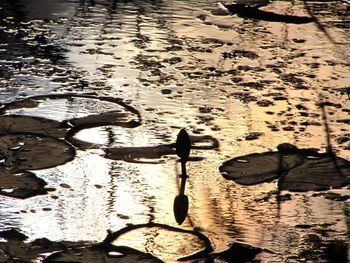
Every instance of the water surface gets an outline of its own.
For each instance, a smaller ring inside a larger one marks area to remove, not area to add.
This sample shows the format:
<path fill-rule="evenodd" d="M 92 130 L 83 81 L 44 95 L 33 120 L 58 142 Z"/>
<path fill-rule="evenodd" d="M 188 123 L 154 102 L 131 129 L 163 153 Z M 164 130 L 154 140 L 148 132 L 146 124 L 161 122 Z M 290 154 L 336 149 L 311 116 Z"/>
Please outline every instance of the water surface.
<path fill-rule="evenodd" d="M 224 249 L 233 241 L 242 241 L 276 251 L 276 255 L 264 254 L 261 258 L 262 262 L 299 261 L 308 257 L 304 252 L 314 244 L 307 237 L 315 233 L 325 241 L 338 240 L 348 248 L 348 227 L 343 209 L 349 209 L 349 201 L 333 201 L 318 193 L 291 193 L 291 199 L 279 203 L 274 194 L 276 182 L 246 187 L 226 180 L 218 173 L 218 167 L 224 160 L 249 153 L 273 150 L 278 144 L 286 142 L 302 147 L 313 147 L 325 151 L 327 142 L 322 113 L 318 105 L 319 101 L 330 101 L 327 111 L 333 147 L 339 156 L 349 159 L 349 141 L 338 139 L 350 135 L 348 118 L 350 102 L 344 92 L 350 83 L 348 30 L 349 3 L 276 1 L 264 9 L 278 13 L 316 17 L 316 22 L 301 24 L 262 21 L 242 18 L 235 15 L 218 16 L 211 13 L 217 6 L 216 1 L 193 0 L 189 1 L 35 1 L 23 1 L 1 3 L 0 90 L 0 103 L 6 103 L 26 96 L 68 92 L 89 93 L 120 98 L 140 111 L 142 124 L 135 128 L 104 126 L 82 130 L 75 135 L 80 139 L 99 145 L 98 149 L 78 150 L 74 161 L 61 166 L 34 172 L 56 190 L 46 195 L 22 200 L 0 197 L 1 228 L 18 227 L 32 238 L 46 237 L 52 240 L 82 240 L 99 241 L 105 237 L 107 229 L 117 230 L 129 224 L 152 222 L 176 225 L 172 209 L 174 197 L 178 194 L 177 176 L 180 172 L 176 156 L 167 156 L 153 162 L 137 163 L 110 160 L 103 157 L 103 147 L 130 147 L 153 146 L 174 142 L 179 129 L 185 127 L 191 134 L 214 136 L 221 146 L 214 150 L 192 150 L 191 155 L 204 158 L 199 161 L 189 161 L 187 169 L 189 176 L 186 191 L 190 201 L 188 219 L 183 223 L 184 228 L 200 227 L 210 238 L 218 250 Z M 131 234 L 118 242 L 148 251 L 169 262 L 198 248 L 194 240 L 151 229 Z M 68 102 L 63 100 L 43 100 L 38 107 L 12 110 L 6 113 L 45 117 L 59 121 L 88 114 L 108 111 L 114 105 L 77 99 Z M 263 134 L 255 140 L 245 140 L 251 131 Z M 343 194 L 350 194 L 348 188 L 339 191 Z M 177 246 L 172 246 L 175 239 Z"/>

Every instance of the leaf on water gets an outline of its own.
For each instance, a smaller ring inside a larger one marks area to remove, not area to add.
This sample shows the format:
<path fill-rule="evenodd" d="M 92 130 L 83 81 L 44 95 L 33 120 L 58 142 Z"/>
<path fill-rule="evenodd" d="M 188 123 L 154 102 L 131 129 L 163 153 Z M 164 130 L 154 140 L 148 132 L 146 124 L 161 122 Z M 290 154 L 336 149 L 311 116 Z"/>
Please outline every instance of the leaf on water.
<path fill-rule="evenodd" d="M 15 114 L 0 117 L 0 134 L 6 134 L 19 132 L 22 133 L 31 133 L 49 136 L 59 138 L 64 138 L 74 144 L 74 134 L 83 129 L 108 125 L 115 125 L 122 126 L 126 128 L 133 128 L 141 125 L 140 113 L 134 108 L 126 103 L 121 99 L 112 97 L 104 97 L 88 94 L 52 94 L 50 95 L 39 95 L 26 98 L 5 104 L 0 110 L 8 113 L 15 112 Z M 41 118 L 37 116 L 43 116 L 46 118 Z M 52 120 L 61 120 L 62 122 Z"/>
<path fill-rule="evenodd" d="M 188 240 L 188 247 L 194 246 L 193 239 L 188 239 L 188 235 L 194 236 L 201 241 L 201 245 L 203 248 L 189 255 L 181 257 L 176 260 L 181 261 L 186 261 L 198 259 L 205 257 L 207 257 L 209 253 L 213 251 L 212 245 L 210 239 L 202 233 L 197 229 L 192 230 L 179 228 L 164 224 L 150 222 L 148 223 L 135 225 L 131 224 L 115 232 L 109 231 L 107 236 L 102 243 L 105 247 L 108 244 L 114 243 L 122 236 L 131 231 L 144 228 L 147 229 L 154 228 L 161 229 L 167 232 L 168 231 L 172 232 L 181 233 L 185 236 L 181 236 L 181 240 Z M 169 240 L 169 235 L 166 235 L 166 239 Z M 173 249 L 172 245 L 169 249 Z M 177 240 L 172 240 L 175 242 Z M 124 252 L 119 250 L 119 252 Z M 124 262 L 129 262 L 128 260 Z M 179 244 L 175 244 L 175 246 Z"/>
<path fill-rule="evenodd" d="M 306 159 L 303 163 L 296 167 L 292 169 L 284 176 L 280 179 L 279 183 L 279 187 L 281 190 L 300 191 L 325 190 L 332 188 L 336 188 L 345 186 L 350 183 L 350 162 L 344 159 L 337 157 L 329 156 L 327 157 L 323 157 L 316 159 Z"/>
<path fill-rule="evenodd" d="M 302 161 L 303 157 L 295 155 L 290 155 L 284 156 L 277 152 L 268 152 L 266 153 L 256 153 L 244 156 L 231 159 L 223 163 L 219 168 L 222 175 L 227 179 L 232 180 L 238 183 L 245 185 L 252 185 L 273 180 L 274 179 L 278 178 L 289 169 L 297 165 Z"/>
<path fill-rule="evenodd" d="M 27 237 L 18 230 L 16 229 L 9 230 L 0 232 L 0 237 L 6 238 L 7 242 L 0 242 L 0 256 L 1 262 L 38 262 L 38 259 L 43 257 L 44 254 L 51 254 L 57 251 L 61 251 L 70 247 L 81 247 L 85 244 L 82 242 L 71 242 L 67 241 L 59 242 L 50 241 L 49 239 L 45 238 L 36 239 L 30 242 L 25 242 Z"/>
<path fill-rule="evenodd" d="M 94 263 L 98 262 L 113 263 L 131 262 L 150 263 L 160 263 L 162 261 L 151 255 L 129 247 L 123 246 L 115 246 L 103 243 L 88 244 L 80 242 L 55 242 L 45 238 L 36 239 L 31 242 L 23 242 L 28 238 L 17 229 L 10 229 L 12 230 L 0 231 L 0 237 L 5 238 L 8 242 L 0 242 L 0 256 L 1 262 L 12 262 L 11 259 L 16 258 L 16 262 L 30 262 L 37 261 L 36 259 L 44 254 L 51 254 L 42 261 L 43 263 L 68 262 Z"/>
<path fill-rule="evenodd" d="M 126 112 L 118 111 L 111 111 L 109 112 L 101 113 L 97 114 L 93 114 L 83 117 L 71 119 L 70 118 L 69 123 L 76 127 L 81 126 L 85 128 L 86 127 L 96 127 L 106 125 L 121 125 L 130 126 L 129 128 L 135 127 L 141 124 L 138 122 L 131 122 L 129 125 L 128 123 L 130 120 L 130 114 Z"/>
<path fill-rule="evenodd" d="M 0 116 L 0 121 L 1 125 L 0 128 L 0 133 L 5 135 L 11 133 L 32 133 L 36 134 L 49 136 L 57 138 L 64 138 L 68 130 L 60 127 L 60 123 L 56 121 L 38 117 L 27 116 L 15 115 L 6 115 L 4 116 Z"/>
<path fill-rule="evenodd" d="M 0 193 L 1 195 L 24 199 L 41 194 L 46 193 L 45 189 L 46 183 L 43 179 L 39 178 L 34 174 L 30 172 L 26 171 L 13 174 L 6 169 L 2 168 L 0 171 Z"/>
<path fill-rule="evenodd" d="M 284 151 L 260 153 L 251 154 L 234 158 L 224 162 L 219 168 L 220 172 L 225 178 L 236 182 L 243 185 L 252 185 L 271 181 L 271 180 L 280 178 L 278 185 L 280 190 L 300 191 L 323 190 L 335 187 L 342 187 L 350 184 L 350 162 L 342 158 L 331 155 L 323 155 L 307 149 L 299 149 L 295 147 L 289 151 Z"/>
<path fill-rule="evenodd" d="M 142 159 L 158 159 L 165 155 L 171 154 L 175 154 L 175 150 L 169 145 L 158 145 L 160 146 L 146 147 L 122 147 L 108 148 L 104 149 L 105 153 L 106 153 L 105 157 L 110 159 L 117 160 L 122 160 L 130 162 L 141 162 Z"/>
<path fill-rule="evenodd" d="M 108 246 L 93 245 L 80 248 L 71 248 L 55 253 L 44 259 L 43 263 L 47 263 L 48 262 L 52 263 L 59 262 L 93 263 L 97 262 L 114 263 L 130 262 L 151 263 L 156 263 L 163 262 L 150 254 L 139 251 L 138 250 L 126 247 Z"/>
<path fill-rule="evenodd" d="M 18 229 L 14 228 L 10 228 L 12 229 L 1 231 L 0 232 L 0 237 L 6 239 L 6 240 L 19 241 L 23 241 L 27 239 L 28 237 L 24 234 Z"/>
<path fill-rule="evenodd" d="M 256 255 L 264 251 L 265 250 L 259 247 L 255 247 L 249 244 L 237 242 L 235 242 L 226 250 L 218 253 L 214 253 L 210 254 L 215 258 L 218 258 L 224 260 L 229 260 L 229 262 L 235 262 L 239 263 L 252 262 Z"/>
<path fill-rule="evenodd" d="M 205 150 L 206 149 L 215 149 L 219 147 L 219 143 L 217 139 L 209 135 L 198 136 L 192 135 L 190 137 L 191 145 L 191 149 Z"/>
<path fill-rule="evenodd" d="M 165 144 L 156 146 L 144 147 L 113 147 L 104 149 L 105 153 L 105 157 L 110 159 L 117 160 L 123 160 L 129 162 L 144 162 L 148 163 L 150 161 L 144 161 L 141 159 L 158 159 L 166 155 L 171 155 L 176 153 L 176 143 L 172 144 Z M 191 146 L 192 149 L 199 149 L 204 150 L 218 148 L 218 143 L 216 139 L 210 136 L 190 136 L 190 142 L 196 144 Z M 196 157 L 188 157 L 188 160 L 197 160 Z"/>
<path fill-rule="evenodd" d="M 10 134 L 0 136 L 0 151 L 5 159 L 4 164 L 7 168 L 13 171 L 33 170 L 49 168 L 64 164 L 72 160 L 75 155 L 75 149 L 69 144 L 66 141 L 55 138 L 44 136 L 24 134 Z M 10 150 L 12 149 L 18 149 L 16 150 Z"/>

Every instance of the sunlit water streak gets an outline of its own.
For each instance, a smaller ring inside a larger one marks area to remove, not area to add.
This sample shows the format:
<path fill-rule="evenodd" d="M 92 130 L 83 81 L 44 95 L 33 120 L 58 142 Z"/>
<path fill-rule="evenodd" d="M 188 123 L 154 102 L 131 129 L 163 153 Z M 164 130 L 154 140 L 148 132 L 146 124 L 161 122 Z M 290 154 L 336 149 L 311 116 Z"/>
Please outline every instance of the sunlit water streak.
<path fill-rule="evenodd" d="M 313 197 L 311 193 L 293 195 L 292 199 L 278 204 L 274 196 L 266 201 L 259 201 L 271 191 L 276 189 L 275 183 L 271 183 L 248 187 L 242 187 L 222 178 L 217 169 L 223 160 L 253 152 L 270 150 L 282 142 L 298 143 L 302 146 L 324 147 L 324 140 L 317 136 L 308 138 L 299 134 L 282 131 L 270 134 L 261 119 L 266 119 L 265 111 L 256 111 L 231 95 L 237 88 L 236 83 L 231 81 L 229 76 L 192 79 L 183 74 L 202 70 L 203 64 L 220 69 L 231 68 L 234 61 L 221 59 L 220 53 L 233 47 L 257 52 L 260 56 L 258 60 L 242 59 L 240 63 L 254 67 L 264 67 L 268 64 L 279 62 L 294 54 L 288 36 L 293 30 L 308 40 L 316 36 L 304 32 L 315 31 L 314 26 L 291 26 L 271 24 L 256 24 L 256 30 L 248 30 L 243 36 L 237 33 L 245 22 L 231 17 L 208 17 L 207 24 L 195 17 L 202 14 L 209 15 L 216 1 L 181 1 L 166 1 L 152 4 L 148 1 L 126 1 L 111 9 L 107 0 L 95 5 L 71 3 L 66 7 L 55 8 L 57 17 L 66 16 L 64 23 L 53 25 L 50 30 L 61 37 L 60 42 L 67 48 L 66 61 L 71 67 L 77 67 L 89 85 L 82 90 L 124 98 L 140 110 L 143 120 L 142 126 L 131 129 L 116 127 L 103 127 L 80 131 L 76 136 L 81 139 L 104 146 L 151 146 L 174 141 L 179 128 L 186 127 L 193 132 L 212 135 L 220 140 L 220 149 L 207 151 L 193 151 L 192 155 L 206 157 L 201 161 L 188 163 L 189 180 L 185 190 L 190 200 L 189 217 L 195 226 L 203 228 L 213 241 L 218 249 L 223 249 L 233 240 L 248 242 L 255 245 L 267 247 L 282 254 L 266 256 L 266 262 L 283 260 L 283 254 L 296 255 L 300 247 L 305 243 L 303 237 L 308 232 L 294 227 L 299 224 L 313 224 L 317 229 L 328 223 L 335 236 L 346 240 L 342 203 L 327 200 L 322 197 Z M 76 159 L 63 166 L 35 172 L 57 190 L 47 195 L 21 200 L 0 197 L 2 228 L 18 227 L 32 238 L 46 237 L 52 240 L 103 240 L 107 229 L 117 230 L 129 223 L 143 223 L 152 221 L 175 225 L 172 207 L 174 198 L 178 192 L 176 178 L 179 171 L 174 157 L 165 158 L 161 164 L 139 164 L 108 160 L 102 157 L 102 150 L 78 151 Z M 151 230 L 125 237 L 124 243 L 137 248 L 142 246 L 158 255 L 168 247 L 164 242 L 175 239 L 179 244 L 177 252 L 164 252 L 163 258 L 169 261 L 189 251 L 180 248 L 188 245 L 187 240 L 172 236 L 157 240 Z M 74 117 L 77 111 L 84 114 L 90 110 L 85 102 L 82 110 L 79 105 L 67 105 L 63 100 L 43 101 L 39 109 L 17 110 L 9 113 L 36 115 L 59 120 Z M 163 83 L 147 69 L 139 68 L 136 55 L 146 55 L 157 61 L 177 56 L 182 58 L 180 65 L 169 66 L 163 71 L 170 75 L 170 80 Z M 32 89 L 25 90 L 25 94 L 35 94 L 41 86 L 47 88 L 39 92 L 68 91 L 63 82 L 47 83 L 45 78 L 27 75 L 18 75 L 16 81 L 34 83 Z M 195 53 L 187 51 L 191 47 L 208 48 L 201 39 L 214 38 L 221 41 L 229 41 L 231 45 L 214 48 L 212 53 Z M 325 78 L 332 74 L 334 68 L 323 65 L 320 70 L 320 79 L 310 83 L 313 90 Z M 252 143 L 243 140 L 249 131 L 263 131 L 269 134 Z M 318 53 L 324 44 L 315 47 L 313 42 L 303 48 L 310 58 Z M 289 102 L 282 101 L 269 109 L 276 111 L 288 111 Z M 306 97 L 310 95 L 310 91 L 294 90 L 289 97 Z M 257 73 L 256 78 L 277 79 L 274 73 Z M 314 126 L 311 131 L 323 136 L 322 127 Z M 332 51 L 327 49 L 323 59 L 333 58 Z M 260 32 L 268 29 L 278 33 L 266 36 Z M 247 80 L 252 80 L 252 75 L 248 71 L 241 76 Z M 183 49 L 165 52 L 176 44 Z M 182 227 L 193 227 L 188 219 Z M 275 45 L 274 49 L 264 50 L 266 45 Z M 46 107 L 61 111 L 59 116 Z M 290 72 L 297 70 L 291 62 Z M 222 26 L 231 26 L 230 31 L 224 30 Z M 270 119 L 279 121 L 276 113 Z M 145 84 L 142 79 L 150 80 Z"/>

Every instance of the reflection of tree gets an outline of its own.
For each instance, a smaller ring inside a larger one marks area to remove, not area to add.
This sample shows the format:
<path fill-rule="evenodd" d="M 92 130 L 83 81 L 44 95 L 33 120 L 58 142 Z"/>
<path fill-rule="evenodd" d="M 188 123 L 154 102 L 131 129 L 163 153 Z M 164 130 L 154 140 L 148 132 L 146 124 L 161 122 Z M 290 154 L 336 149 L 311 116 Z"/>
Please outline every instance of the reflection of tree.
<path fill-rule="evenodd" d="M 16 24 L 17 25 L 22 21 L 24 21 L 26 16 L 24 11 L 23 9 L 24 7 L 21 1 L 13 0 L 5 0 L 1 2 L 0 1 L 0 5 L 2 8 L 0 14 L 0 23 L 3 23 L 5 18 L 9 17 L 13 17 Z"/>
<path fill-rule="evenodd" d="M 62 68 L 52 69 L 56 66 L 50 65 L 45 61 L 50 60 L 54 64 L 58 64 L 62 65 L 65 59 L 65 55 L 66 49 L 55 41 L 55 37 L 50 27 L 51 21 L 43 19 L 30 20 L 25 10 L 30 8 L 30 4 L 20 1 L 2 1 L 0 4 L 1 9 L 0 16 L 0 25 L 5 29 L 0 31 L 0 36 L 2 43 L 7 45 L 2 45 L 6 52 L 0 52 L 0 59 L 3 61 L 1 67 L 6 71 L 5 75 L 9 78 L 18 70 L 24 69 L 33 76 L 42 76 L 43 74 L 48 75 L 62 71 Z M 50 67 L 51 71 L 47 69 Z"/>

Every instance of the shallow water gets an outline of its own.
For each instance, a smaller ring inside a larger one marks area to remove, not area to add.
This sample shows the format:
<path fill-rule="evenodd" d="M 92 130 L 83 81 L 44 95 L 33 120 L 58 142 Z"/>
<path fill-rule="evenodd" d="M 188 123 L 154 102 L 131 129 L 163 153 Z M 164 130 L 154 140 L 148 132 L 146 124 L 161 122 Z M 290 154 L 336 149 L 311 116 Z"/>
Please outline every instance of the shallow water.
<path fill-rule="evenodd" d="M 304 24 L 293 24 L 245 19 L 232 15 L 219 16 L 211 14 L 216 7 L 216 1 L 55 1 L 47 6 L 47 1 L 35 0 L 32 6 L 22 1 L 0 5 L 2 13 L 0 59 L 1 63 L 0 98 L 2 104 L 27 96 L 69 92 L 90 93 L 121 98 L 141 112 L 142 124 L 137 127 L 102 126 L 81 130 L 74 136 L 99 146 L 89 150 L 78 150 L 74 160 L 62 166 L 34 172 L 56 190 L 46 195 L 20 200 L 0 196 L 1 229 L 17 227 L 32 238 L 46 237 L 52 240 L 103 240 L 107 229 L 117 230 L 131 223 L 157 222 L 176 226 L 173 211 L 173 201 L 178 192 L 177 176 L 180 168 L 174 155 L 141 163 L 109 160 L 103 157 L 102 149 L 106 147 L 141 147 L 173 143 L 180 128 L 185 127 L 192 134 L 214 136 L 221 146 L 214 150 L 193 150 L 190 155 L 204 157 L 198 161 L 190 161 L 187 168 L 189 176 L 186 188 L 190 203 L 188 218 L 182 226 L 186 228 L 201 227 L 219 250 L 225 249 L 232 241 L 241 241 L 273 250 L 275 255 L 264 253 L 261 257 L 262 262 L 300 261 L 308 258 L 306 251 L 312 251 L 314 244 L 308 237 L 312 234 L 318 234 L 323 241 L 339 241 L 347 251 L 349 226 L 343 211 L 349 208 L 349 201 L 333 201 L 318 193 L 291 193 L 291 200 L 279 202 L 274 193 L 276 182 L 250 186 L 241 186 L 226 180 L 218 173 L 218 166 L 226 159 L 255 152 L 274 150 L 279 143 L 289 142 L 301 147 L 313 147 L 325 152 L 327 140 L 322 112 L 317 103 L 328 100 L 327 120 L 331 130 L 332 146 L 339 156 L 350 159 L 349 141 L 339 139 L 349 137 L 349 120 L 350 104 L 346 91 L 350 82 L 349 57 L 349 3 L 341 2 L 331 9 L 332 2 L 298 2 L 276 1 L 264 10 L 309 17 L 308 10 L 317 18 L 316 22 Z M 198 243 L 183 237 L 151 229 L 132 234 L 117 242 L 148 251 L 169 262 L 198 248 Z M 107 111 L 116 106 L 105 102 L 92 102 L 81 99 L 42 100 L 37 106 L 9 110 L 5 114 L 20 114 L 44 117 L 58 121 Z M 245 140 L 250 132 L 261 132 L 261 136 L 254 140 Z M 347 188 L 339 191 L 344 195 L 350 195 Z M 169 245 L 175 239 L 177 246 Z M 325 251 L 313 252 L 316 256 Z"/>

